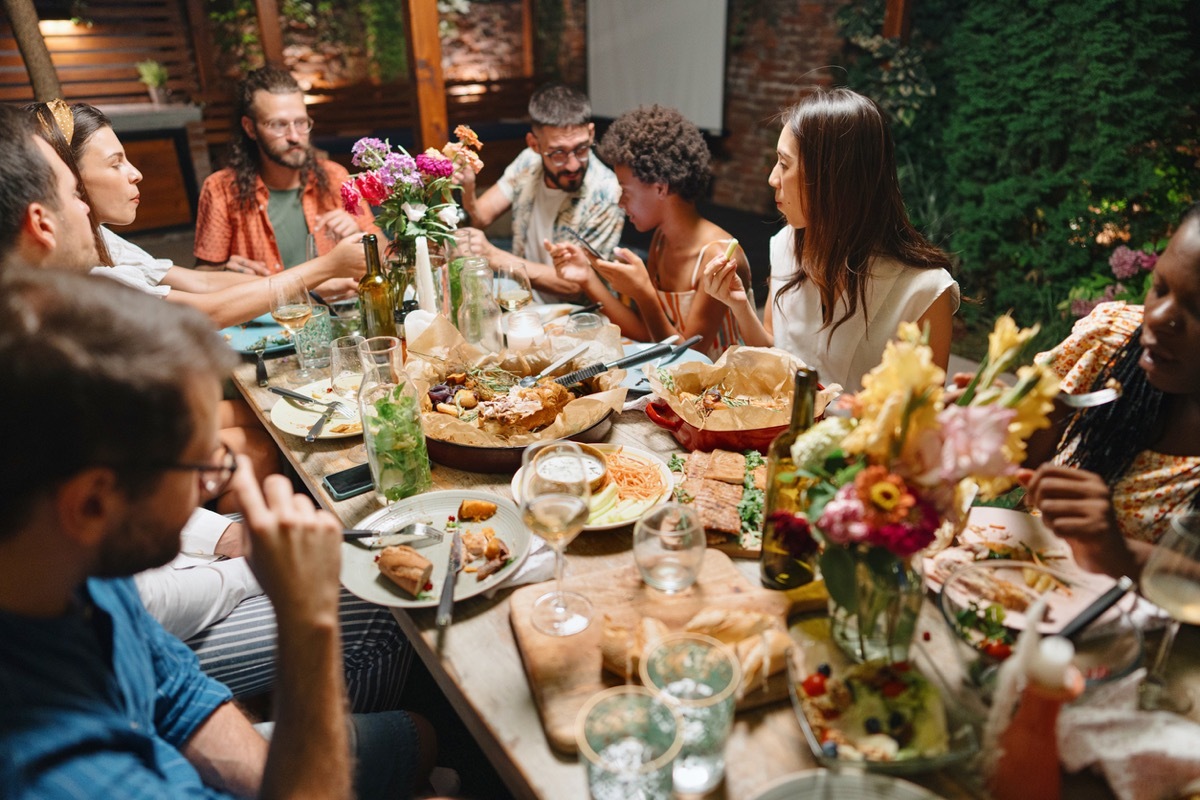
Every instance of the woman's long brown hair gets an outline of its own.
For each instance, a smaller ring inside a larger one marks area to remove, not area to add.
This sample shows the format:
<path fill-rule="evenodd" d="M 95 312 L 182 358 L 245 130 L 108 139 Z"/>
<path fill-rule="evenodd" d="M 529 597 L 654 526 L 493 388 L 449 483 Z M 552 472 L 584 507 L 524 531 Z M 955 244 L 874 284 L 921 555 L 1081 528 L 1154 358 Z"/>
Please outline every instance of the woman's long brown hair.
<path fill-rule="evenodd" d="M 849 89 L 818 89 L 784 113 L 785 124 L 797 140 L 803 183 L 800 194 L 808 227 L 796 230 L 794 246 L 798 270 L 777 293 L 777 298 L 811 280 L 821 297 L 823 326 L 835 329 L 855 315 L 860 304 L 865 306 L 870 264 L 872 257 L 890 258 L 912 267 L 924 269 L 949 268 L 951 260 L 911 225 L 904 206 L 896 172 L 893 140 L 886 119 L 874 101 Z M 836 303 L 844 297 L 846 313 L 834 321 Z"/>

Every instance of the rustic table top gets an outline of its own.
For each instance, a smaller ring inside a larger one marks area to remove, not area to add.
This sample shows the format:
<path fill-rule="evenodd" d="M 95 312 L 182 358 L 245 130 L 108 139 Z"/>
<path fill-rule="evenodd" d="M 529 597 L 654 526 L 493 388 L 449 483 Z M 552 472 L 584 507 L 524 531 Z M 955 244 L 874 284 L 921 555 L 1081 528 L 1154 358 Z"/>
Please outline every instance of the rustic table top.
<path fill-rule="evenodd" d="M 559 755 L 551 749 L 544 734 L 509 620 L 509 588 L 489 599 L 481 596 L 457 603 L 452 626 L 441 632 L 434 624 L 434 609 L 396 610 L 395 615 L 414 648 L 513 795 L 522 798 L 586 798 L 586 773 L 576 758 Z M 726 779 L 712 797 L 749 798 L 765 785 L 784 775 L 816 767 L 790 703 L 783 702 L 738 714 L 726 750 Z M 361 438 L 335 439 L 306 444 L 302 438 L 278 431 L 269 421 L 269 409 L 281 398 L 256 385 L 253 363 L 244 363 L 235 370 L 234 381 L 314 497 L 349 527 L 381 507 L 371 493 L 335 502 L 320 484 L 325 475 L 354 465 L 346 456 Z M 582 533 L 567 550 L 567 575 L 609 569 L 631 563 L 631 527 L 611 531 Z M 617 417 L 606 441 L 639 447 L 665 456 L 682 450 L 671 435 L 648 420 L 642 412 L 625 412 Z M 511 499 L 511 474 L 480 474 L 434 464 L 433 489 L 478 489 Z M 982 797 L 976 776 L 946 772 L 909 778 L 948 798 Z M 1199 636 L 1187 629 L 1176 644 L 1175 673 L 1186 674 L 1188 685 L 1200 686 Z M 1082 777 L 1068 782 L 1067 796 L 1095 798 L 1109 795 L 1102 782 Z M 945 631 L 937 611 L 927 606 L 919 629 Z M 759 579 L 756 561 L 735 561 L 751 581 Z M 273 383 L 285 373 L 287 361 L 269 361 Z M 950 647 L 934 638 L 928 648 Z"/>

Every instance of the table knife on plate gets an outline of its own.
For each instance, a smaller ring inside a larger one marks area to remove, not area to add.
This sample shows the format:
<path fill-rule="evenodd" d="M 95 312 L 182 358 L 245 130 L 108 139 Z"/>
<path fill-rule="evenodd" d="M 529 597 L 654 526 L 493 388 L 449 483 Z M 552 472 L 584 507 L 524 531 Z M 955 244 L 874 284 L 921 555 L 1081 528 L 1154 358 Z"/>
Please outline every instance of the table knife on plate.
<path fill-rule="evenodd" d="M 305 441 L 310 443 L 315 441 L 322 431 L 325 425 L 336 411 L 336 405 L 329 405 L 309 430 L 305 437 Z"/>
<path fill-rule="evenodd" d="M 447 569 L 443 587 L 436 614 L 436 623 L 439 628 L 444 628 L 450 625 L 453 611 L 455 587 L 458 574 L 462 567 L 462 556 L 463 546 L 460 532 L 456 531 L 451 542 L 450 551 L 447 563 Z"/>
<path fill-rule="evenodd" d="M 672 349 L 671 344 L 661 343 L 608 363 L 600 362 L 560 377 L 554 378 L 554 381 L 564 386 L 568 386 L 593 377 L 611 369 L 637 365 L 661 357 Z"/>

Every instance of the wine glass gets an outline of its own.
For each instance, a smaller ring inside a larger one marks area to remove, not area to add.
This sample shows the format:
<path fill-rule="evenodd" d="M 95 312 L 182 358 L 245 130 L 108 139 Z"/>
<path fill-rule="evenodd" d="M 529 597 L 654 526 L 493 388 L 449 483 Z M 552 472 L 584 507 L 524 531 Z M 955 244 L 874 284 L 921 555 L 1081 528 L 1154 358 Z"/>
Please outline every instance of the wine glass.
<path fill-rule="evenodd" d="M 533 299 L 527 272 L 523 264 L 517 263 L 513 263 L 496 267 L 495 286 L 495 292 L 497 303 L 503 309 L 507 311 L 516 311 L 531 303 Z"/>
<path fill-rule="evenodd" d="M 302 275 L 285 272 L 270 277 L 268 284 L 271 300 L 271 314 L 275 321 L 287 330 L 293 336 L 312 318 L 312 309 L 310 297 Z M 300 373 L 293 376 L 292 383 L 305 382 L 310 376 L 303 374 L 302 366 Z"/>
<path fill-rule="evenodd" d="M 357 335 L 338 337 L 331 343 L 330 374 L 330 392 L 337 398 L 348 401 L 350 405 L 357 407 L 357 397 L 363 378 L 363 370 L 360 355 L 359 344 L 365 341 L 364 337 Z M 367 463 L 367 457 L 364 444 L 360 444 L 351 448 L 346 455 L 347 459 L 356 464 Z"/>
<path fill-rule="evenodd" d="M 1172 618 L 1165 631 L 1159 648 L 1139 689 L 1139 706 L 1145 710 L 1159 709 L 1185 713 L 1191 709 L 1192 699 L 1186 691 L 1171 691 L 1165 686 L 1164 667 L 1181 622 L 1200 625 L 1200 512 L 1177 514 L 1171 520 L 1170 529 L 1154 549 L 1143 570 L 1140 583 L 1142 595 L 1169 613 Z"/>
<path fill-rule="evenodd" d="M 592 618 L 592 604 L 583 596 L 574 592 L 565 592 L 562 587 L 565 549 L 582 529 L 589 514 L 590 481 L 581 449 L 576 443 L 565 441 L 551 441 L 532 444 L 524 450 L 520 494 L 523 518 L 529 528 L 544 539 L 555 552 L 555 590 L 540 597 L 534 604 L 531 622 L 538 631 L 553 636 L 568 636 L 584 630 Z"/>

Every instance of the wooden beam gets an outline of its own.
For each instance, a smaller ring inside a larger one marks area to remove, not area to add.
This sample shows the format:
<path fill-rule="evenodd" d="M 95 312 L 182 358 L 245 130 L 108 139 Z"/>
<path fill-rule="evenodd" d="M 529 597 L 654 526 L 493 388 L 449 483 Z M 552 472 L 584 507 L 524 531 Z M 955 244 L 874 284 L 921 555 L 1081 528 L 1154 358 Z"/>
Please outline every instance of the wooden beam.
<path fill-rule="evenodd" d="M 191 34 L 191 40 L 200 91 L 202 96 L 215 89 L 219 83 L 215 68 L 216 51 L 208 21 L 206 7 L 206 0 L 185 0 L 186 13 Z"/>
<path fill-rule="evenodd" d="M 277 0 L 255 0 L 255 4 L 262 47 L 265 61 L 269 65 L 280 67 L 284 66 L 282 35 L 279 9 Z"/>
<path fill-rule="evenodd" d="M 533 0 L 522 0 L 522 76 L 528 78 L 533 77 L 535 69 L 535 47 L 534 24 L 535 9 Z"/>
<path fill-rule="evenodd" d="M 46 43 L 39 29 L 39 19 L 32 0 L 3 0 L 3 6 L 9 18 L 13 34 L 25 65 L 37 102 L 47 102 L 62 97 L 62 89 Z"/>
<path fill-rule="evenodd" d="M 887 0 L 882 35 L 886 38 L 899 38 L 903 43 L 907 44 L 910 32 L 910 17 L 912 0 Z"/>
<path fill-rule="evenodd" d="M 439 18 L 436 0 L 409 0 L 406 4 L 407 24 L 409 35 L 410 71 L 416 91 L 418 119 L 417 141 L 419 151 L 430 147 L 441 147 L 448 140 L 448 119 L 444 78 L 442 68 L 442 52 L 438 28 Z"/>

